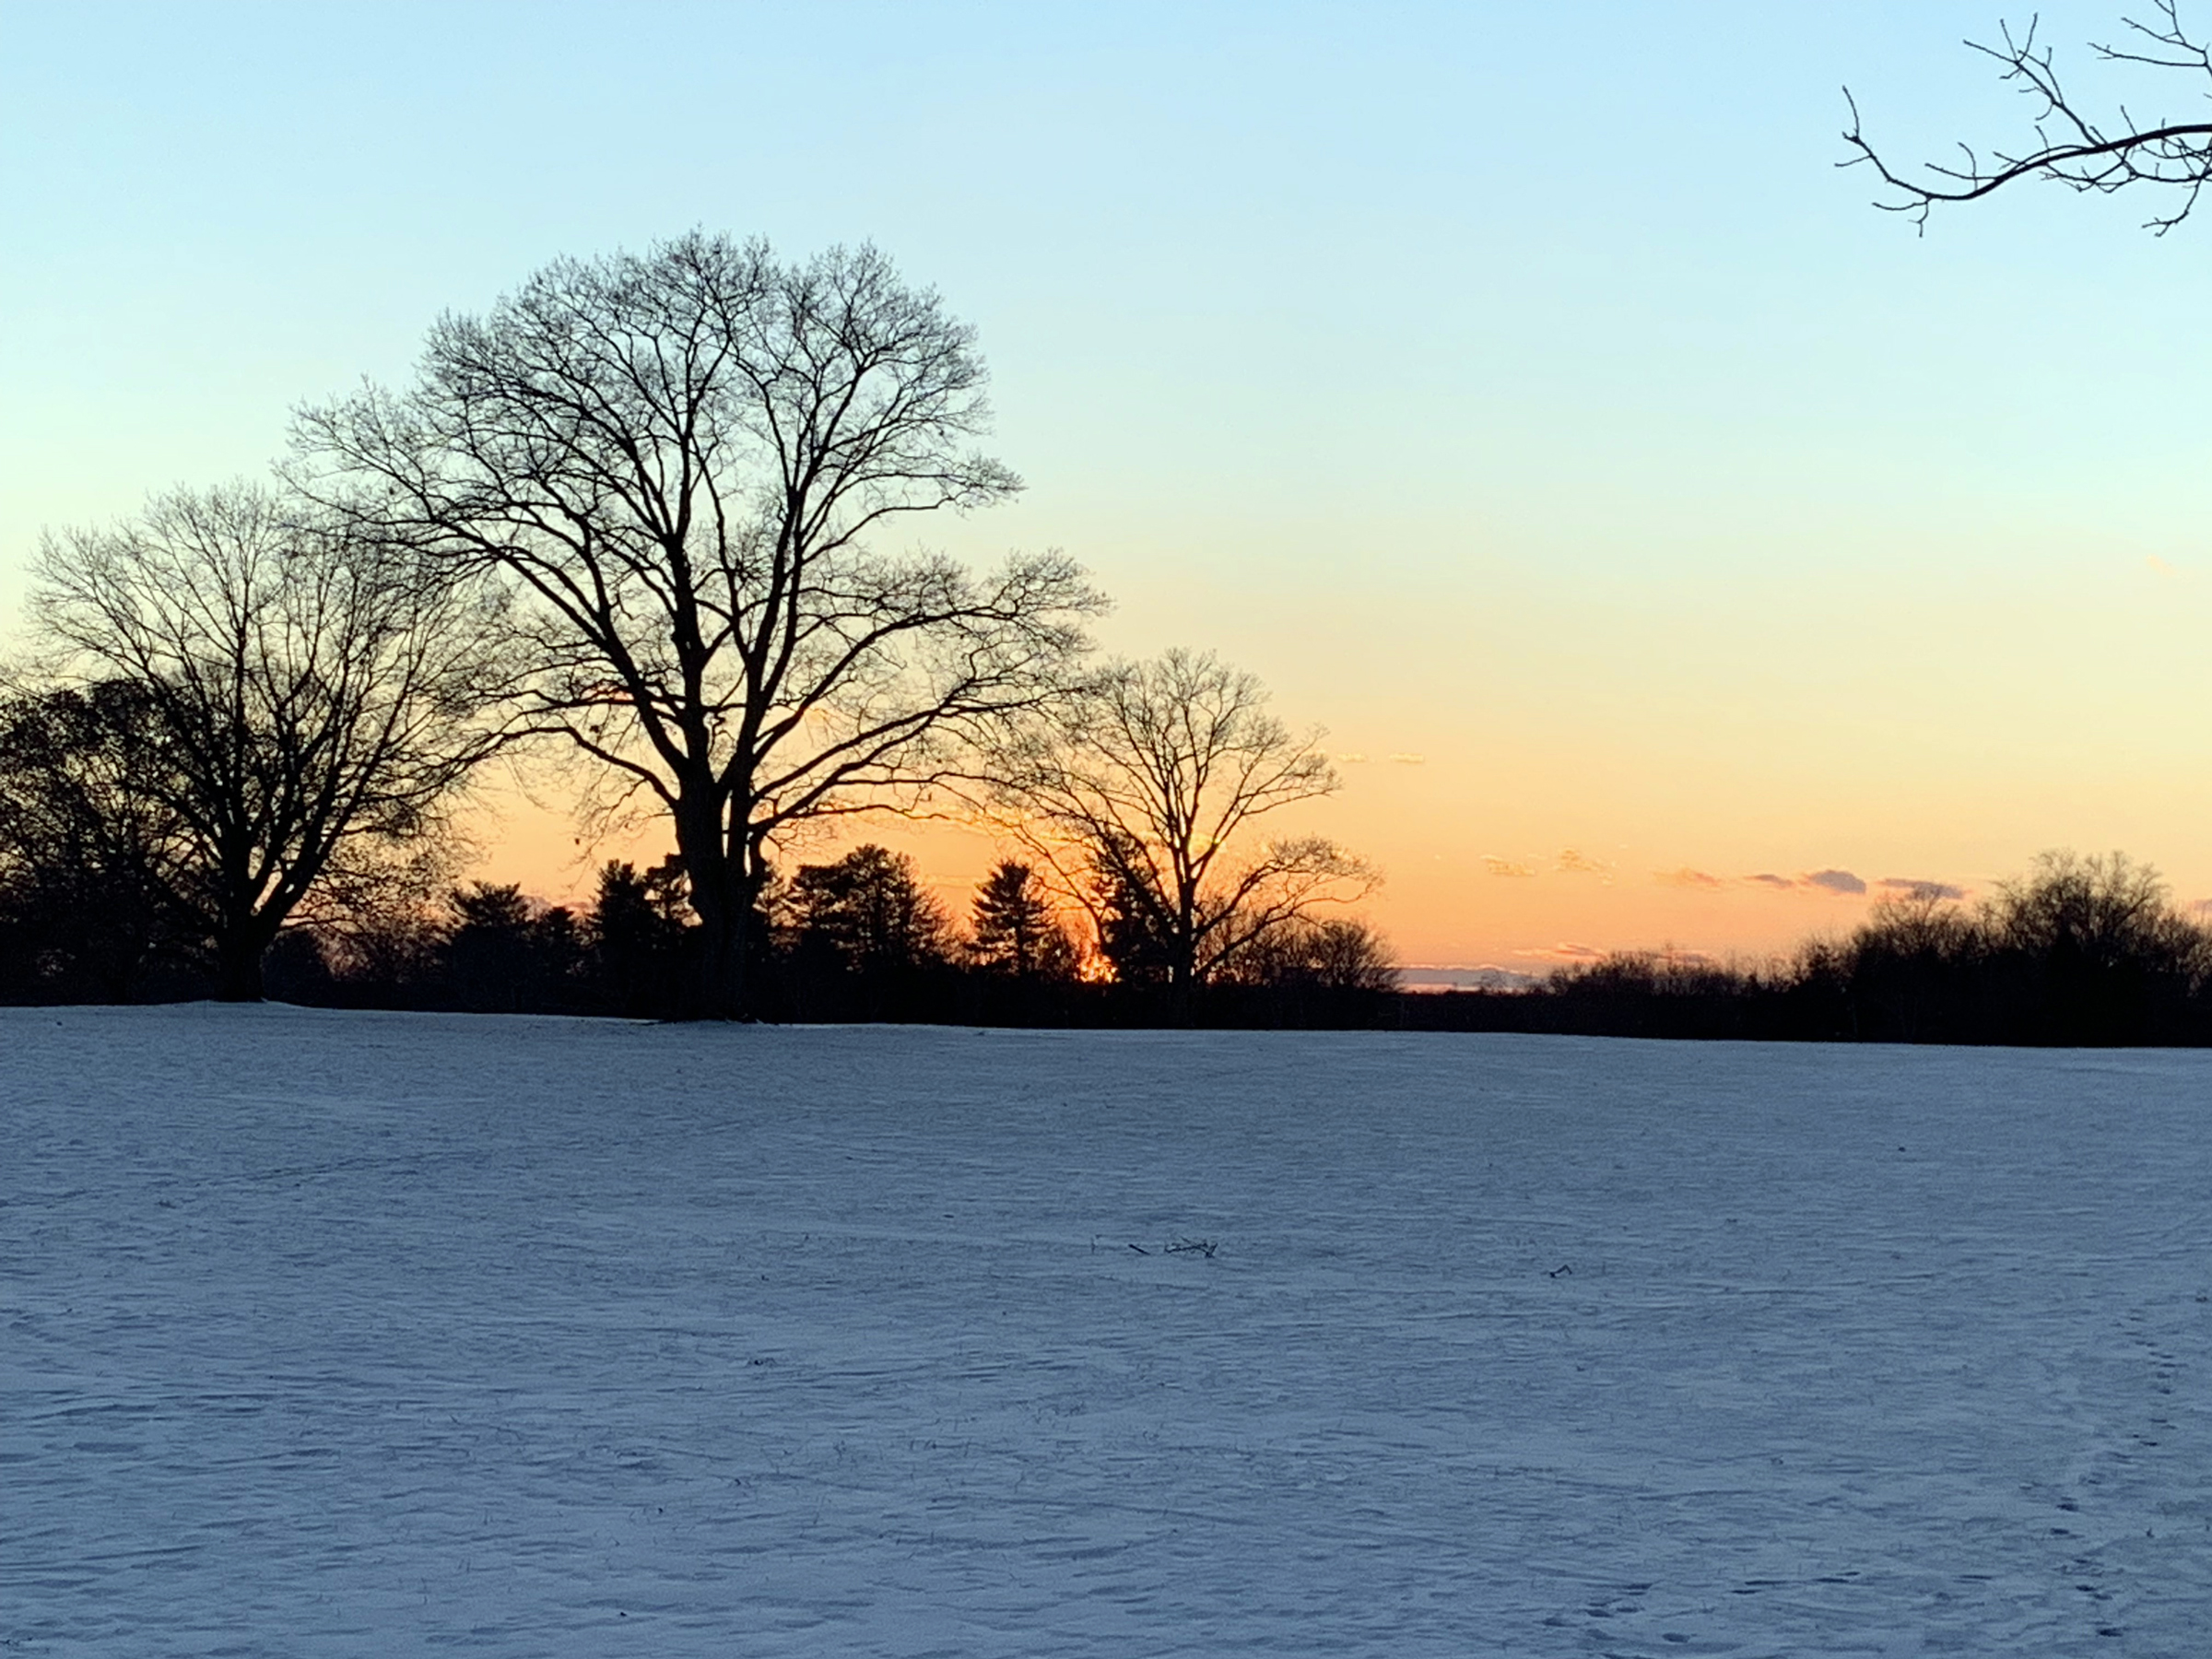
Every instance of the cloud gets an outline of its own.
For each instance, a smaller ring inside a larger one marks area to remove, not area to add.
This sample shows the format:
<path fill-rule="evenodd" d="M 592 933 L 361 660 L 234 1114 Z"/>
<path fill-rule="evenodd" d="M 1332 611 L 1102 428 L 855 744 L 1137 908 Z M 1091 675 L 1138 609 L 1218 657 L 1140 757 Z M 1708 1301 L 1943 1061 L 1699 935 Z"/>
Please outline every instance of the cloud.
<path fill-rule="evenodd" d="M 1336 761 L 1343 764 L 1365 764 L 1370 758 L 1364 753 L 1341 753 L 1335 756 Z"/>
<path fill-rule="evenodd" d="M 1839 869 L 1826 869 L 1807 875 L 1804 879 L 1806 885 L 1825 889 L 1832 893 L 1847 895 L 1864 895 L 1867 890 L 1866 883 L 1851 872 Z"/>
<path fill-rule="evenodd" d="M 1394 764 L 1416 766 L 1425 764 L 1426 756 L 1419 753 L 1399 752 L 1389 755 L 1389 760 Z"/>
<path fill-rule="evenodd" d="M 1724 885 L 1721 878 L 1705 872 L 1685 866 L 1677 870 L 1654 873 L 1655 879 L 1664 884 L 1703 890 L 1717 890 Z"/>
<path fill-rule="evenodd" d="M 1557 868 L 1564 873 L 1585 873 L 1601 874 L 1614 867 L 1606 862 L 1590 856 L 1573 848 L 1560 850 L 1556 861 Z"/>
<path fill-rule="evenodd" d="M 1489 875 L 1496 877 L 1533 877 L 1538 873 L 1535 864 L 1524 863 L 1485 853 L 1482 858 Z"/>
<path fill-rule="evenodd" d="M 2176 567 L 2168 561 L 2155 555 L 2146 557 L 2146 565 L 2158 576 L 2164 579 L 2171 579 L 2176 573 Z"/>
<path fill-rule="evenodd" d="M 1884 877 L 1876 884 L 1888 892 L 1902 894 L 1915 900 L 1958 900 L 1966 897 L 1964 888 L 1956 885 L 1925 879 Z"/>
<path fill-rule="evenodd" d="M 1744 884 L 1776 891 L 1797 892 L 1821 892 L 1836 895 L 1857 896 L 1868 892 L 1867 883 L 1848 870 L 1829 868 L 1789 878 L 1772 872 L 1763 872 L 1741 877 Z"/>
<path fill-rule="evenodd" d="M 1608 954 L 1604 949 L 1582 944 L 1562 942 L 1546 950 L 1529 953 L 1543 958 L 1563 960 L 1589 960 L 1601 959 Z"/>

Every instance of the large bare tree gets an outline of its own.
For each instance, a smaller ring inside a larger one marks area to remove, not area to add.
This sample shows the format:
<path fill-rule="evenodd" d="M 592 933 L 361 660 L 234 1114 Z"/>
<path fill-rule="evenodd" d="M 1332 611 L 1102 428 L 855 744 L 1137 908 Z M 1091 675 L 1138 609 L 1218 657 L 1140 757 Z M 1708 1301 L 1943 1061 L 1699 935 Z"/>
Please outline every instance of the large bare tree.
<path fill-rule="evenodd" d="M 415 385 L 400 394 L 373 389 L 300 418 L 303 460 L 388 536 L 459 565 L 495 566 L 518 579 L 534 674 L 520 706 L 528 727 L 562 737 L 654 801 L 670 819 L 700 926 L 695 1013 L 742 1013 L 747 936 L 777 841 L 805 821 L 910 801 L 939 779 L 978 728 L 1052 696 L 1087 644 L 1081 626 L 1100 603 L 1071 562 L 1054 554 L 1018 556 L 982 576 L 940 555 L 877 546 L 920 516 L 989 506 L 1018 489 L 1016 475 L 971 447 L 986 423 L 985 372 L 971 330 L 867 247 L 784 265 L 763 244 L 694 233 L 645 253 L 550 265 L 481 317 L 449 316 L 432 327 Z"/>
<path fill-rule="evenodd" d="M 1057 871 L 1064 892 L 1088 909 L 1103 954 L 1123 979 L 1156 979 L 1186 1006 L 1193 990 L 1226 972 L 1263 940 L 1312 916 L 1319 907 L 1364 895 L 1377 879 L 1371 867 L 1327 839 L 1304 835 L 1252 843 L 1258 822 L 1281 809 L 1333 793 L 1339 782 L 1313 733 L 1295 734 L 1266 710 L 1267 693 L 1255 677 L 1206 654 L 1174 649 L 1149 662 L 1116 664 L 1029 726 L 1012 752 L 1000 758 L 994 795 L 1003 821 Z"/>
<path fill-rule="evenodd" d="M 135 687 L 139 739 L 158 752 L 135 757 L 139 787 L 158 794 L 180 843 L 168 862 L 174 902 L 192 916 L 215 958 L 219 997 L 257 1000 L 266 947 L 305 901 L 439 823 L 439 811 L 495 740 L 478 716 L 500 691 L 496 596 L 456 584 L 393 550 L 363 543 L 304 507 L 263 488 L 242 485 L 158 498 L 137 522 L 48 536 L 39 554 L 31 609 L 69 677 Z"/>
<path fill-rule="evenodd" d="M 1922 226 L 1935 206 L 1980 199 L 2030 177 L 2050 180 L 2081 192 L 2110 194 L 2137 186 L 2164 191 L 2167 206 L 2149 219 L 2148 227 L 2161 233 L 2187 218 L 2212 176 L 2212 120 L 2141 120 L 2124 104 L 2100 116 L 2072 94 L 2061 78 L 2053 49 L 2039 43 L 2034 18 L 2021 31 L 2001 24 L 1997 43 L 1966 42 L 1999 65 L 2000 77 L 2028 97 L 2033 109 L 2029 140 L 1986 152 L 1962 144 L 1958 162 L 1928 164 L 1916 171 L 1898 170 L 1865 137 L 1855 101 L 1843 137 L 1854 154 L 1843 165 L 1868 165 L 1890 193 L 1877 205 L 1910 216 Z M 2090 45 L 2096 60 L 2129 69 L 2176 72 L 2197 99 L 2212 92 L 2212 37 L 2193 34 L 2182 21 L 2177 0 L 2153 0 L 2147 18 L 2124 18 L 2117 43 Z"/>

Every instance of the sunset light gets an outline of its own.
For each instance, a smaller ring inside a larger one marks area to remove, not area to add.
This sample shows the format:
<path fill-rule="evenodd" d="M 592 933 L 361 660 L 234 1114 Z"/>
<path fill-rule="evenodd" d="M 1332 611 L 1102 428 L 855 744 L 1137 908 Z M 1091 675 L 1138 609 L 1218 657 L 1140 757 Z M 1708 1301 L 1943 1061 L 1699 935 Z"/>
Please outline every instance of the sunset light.
<path fill-rule="evenodd" d="M 2201 1653 L 2212 1627 L 2212 467 L 2211 0 L 0 0 L 0 1653 L 716 1659 Z"/>
<path fill-rule="evenodd" d="M 1406 963 L 1528 968 L 1571 946 L 1762 954 L 1851 924 L 1892 882 L 1984 890 L 2047 847 L 2123 848 L 2159 865 L 2186 901 L 2212 894 L 2212 786 L 2197 761 L 2212 593 L 2195 426 L 2173 418 L 2210 347 L 2172 319 L 2194 313 L 2197 228 L 2137 237 L 2130 206 L 2025 194 L 1912 232 L 1868 212 L 1869 177 L 1837 167 L 1844 81 L 1886 135 L 1932 152 L 1959 120 L 1950 42 L 1985 22 L 1981 6 L 1941 4 L 1814 13 L 1747 6 L 1645 8 L 1610 23 L 1530 6 L 1244 14 L 1163 12 L 1090 18 L 1001 10 L 966 29 L 874 8 L 839 77 L 859 115 L 823 125 L 803 114 L 818 27 L 800 14 L 661 8 L 688 47 L 655 77 L 653 164 L 618 162 L 587 123 L 547 115 L 585 97 L 608 124 L 645 90 L 605 84 L 580 31 L 511 36 L 498 9 L 258 11 L 11 7 L 0 72 L 7 396 L 0 410 L 0 609 L 18 618 L 41 530 L 118 520 L 171 485 L 254 475 L 285 453 L 293 412 L 371 379 L 400 382 L 441 313 L 481 311 L 550 258 L 638 247 L 696 224 L 766 235 L 793 254 L 869 241 L 976 329 L 995 410 L 990 444 L 1027 486 L 1006 504 L 902 531 L 967 559 L 1063 548 L 1115 603 L 1097 634 L 1115 653 L 1206 648 L 1260 675 L 1290 724 L 1324 727 L 1344 786 L 1305 820 L 1383 870 L 1369 911 Z M 555 789 L 531 809 L 496 786 L 472 825 L 478 876 L 573 900 L 598 864 Z M 853 837 L 909 837 L 934 888 L 963 896 L 993 856 L 976 839 L 865 824 Z M 407 16 L 436 22 L 445 68 L 419 67 Z M 725 122 L 721 88 L 743 83 L 752 118 Z"/>

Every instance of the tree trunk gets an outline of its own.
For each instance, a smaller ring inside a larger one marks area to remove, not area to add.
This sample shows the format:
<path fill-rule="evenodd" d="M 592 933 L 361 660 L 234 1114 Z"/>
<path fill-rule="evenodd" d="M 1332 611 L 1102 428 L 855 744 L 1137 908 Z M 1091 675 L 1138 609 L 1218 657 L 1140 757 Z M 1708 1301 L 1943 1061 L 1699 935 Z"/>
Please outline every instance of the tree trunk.
<path fill-rule="evenodd" d="M 700 919 L 696 935 L 696 955 L 686 1005 L 680 1011 L 682 1018 L 692 1019 L 732 1019 L 743 1018 L 746 1010 L 745 959 L 747 943 L 744 907 L 712 899 L 702 902 L 695 886 L 691 903 Z"/>
<path fill-rule="evenodd" d="M 256 920 L 228 925 L 217 942 L 217 968 L 216 1000 L 228 1003 L 253 1003 L 264 1000 L 264 960 L 271 937 Z"/>
<path fill-rule="evenodd" d="M 1194 1023 L 1197 945 L 1194 893 L 1187 883 L 1179 896 L 1170 970 L 1170 1014 L 1175 1025 L 1187 1028 Z"/>
<path fill-rule="evenodd" d="M 688 886 L 690 905 L 699 921 L 691 981 L 681 1017 L 689 1019 L 735 1019 L 746 1017 L 745 971 L 750 906 L 723 833 L 721 803 L 704 806 L 688 799 L 680 803 L 677 815 L 677 843 Z"/>

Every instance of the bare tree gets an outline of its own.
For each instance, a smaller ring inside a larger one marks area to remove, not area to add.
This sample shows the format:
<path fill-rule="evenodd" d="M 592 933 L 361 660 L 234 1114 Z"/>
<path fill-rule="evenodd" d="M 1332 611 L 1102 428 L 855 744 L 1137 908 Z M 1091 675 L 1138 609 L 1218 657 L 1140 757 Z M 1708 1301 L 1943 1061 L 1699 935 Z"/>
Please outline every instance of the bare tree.
<path fill-rule="evenodd" d="M 243 486 L 159 497 L 138 523 L 47 537 L 39 555 L 32 613 L 73 674 L 89 681 L 127 680 L 145 701 L 147 738 L 159 752 L 141 773 L 179 828 L 173 899 L 194 917 L 216 959 L 218 995 L 236 1001 L 260 997 L 262 959 L 280 928 L 309 900 L 393 847 L 438 825 L 440 810 L 494 740 L 477 717 L 500 687 L 497 657 L 487 650 L 497 598 L 463 590 L 394 554 L 347 535 L 263 489 Z"/>
<path fill-rule="evenodd" d="M 1302 920 L 1274 929 L 1241 955 L 1231 974 L 1240 982 L 1273 989 L 1310 988 L 1324 992 L 1377 994 L 1397 990 L 1400 982 L 1388 943 L 1372 926 L 1357 917 L 1334 917 L 1324 920 Z"/>
<path fill-rule="evenodd" d="M 2171 906 L 2168 887 L 2155 868 L 2119 853 L 2083 856 L 2065 850 L 2039 854 L 2028 877 L 1999 884 L 1986 920 L 1997 946 L 2030 952 L 2062 963 L 2104 971 L 2121 964 L 2158 963 L 2164 971 L 2203 972 L 2207 943 L 2205 931 Z"/>
<path fill-rule="evenodd" d="M 939 555 L 875 551 L 869 538 L 924 513 L 986 507 L 1019 488 L 1014 474 L 969 446 L 986 423 L 985 373 L 969 328 L 947 315 L 935 293 L 907 287 L 877 252 L 833 250 L 802 265 L 779 264 L 764 245 L 695 233 L 646 253 L 550 265 L 482 318 L 447 316 L 431 330 L 417 384 L 399 396 L 373 389 L 300 418 L 305 455 L 355 491 L 378 531 L 449 560 L 512 571 L 528 602 L 523 620 L 537 666 L 522 705 L 532 728 L 564 738 L 669 815 L 700 926 L 695 1014 L 742 1013 L 747 934 L 778 837 L 806 820 L 910 802 L 943 776 L 962 739 L 1053 693 L 1085 646 L 1081 624 L 1101 603 L 1065 557 L 1018 556 L 982 577 Z"/>
<path fill-rule="evenodd" d="M 1256 677 L 1205 654 L 1172 649 L 1153 662 L 1116 664 L 1075 698 L 1049 711 L 1001 762 L 997 800 L 1008 824 L 1059 876 L 1064 890 L 1088 909 L 1103 953 L 1123 980 L 1157 980 L 1182 1002 L 1273 932 L 1308 918 L 1323 904 L 1357 899 L 1375 884 L 1371 868 L 1325 838 L 1300 837 L 1247 844 L 1257 822 L 1282 808 L 1333 793 L 1339 779 L 1315 745 L 1319 733 L 1295 734 L 1266 711 L 1267 695 Z"/>
<path fill-rule="evenodd" d="M 2034 103 L 2033 142 L 1984 155 L 1964 144 L 1957 165 L 1928 164 L 1915 176 L 1895 171 L 1864 135 L 1855 100 L 1843 138 L 1855 153 L 1842 166 L 1869 165 L 1893 194 L 1877 206 L 1910 215 L 1923 228 L 1934 206 L 1980 199 L 2018 180 L 2041 177 L 2079 191 L 2109 194 L 2135 186 L 2165 187 L 2174 204 L 2147 221 L 2160 234 L 2187 218 L 2212 175 L 2212 121 L 2140 121 L 2123 104 L 2107 118 L 2089 112 L 2062 84 L 2052 48 L 2038 45 L 2034 19 L 2018 37 L 2009 25 L 2000 25 L 2000 44 L 1966 43 L 2001 65 L 2000 78 L 2014 85 Z M 2094 57 L 2108 64 L 2179 72 L 2194 81 L 2199 97 L 2212 91 L 2212 39 L 2192 36 L 2181 20 L 2177 0 L 2153 0 L 2149 20 L 2124 17 L 2121 43 L 2090 46 Z"/>

